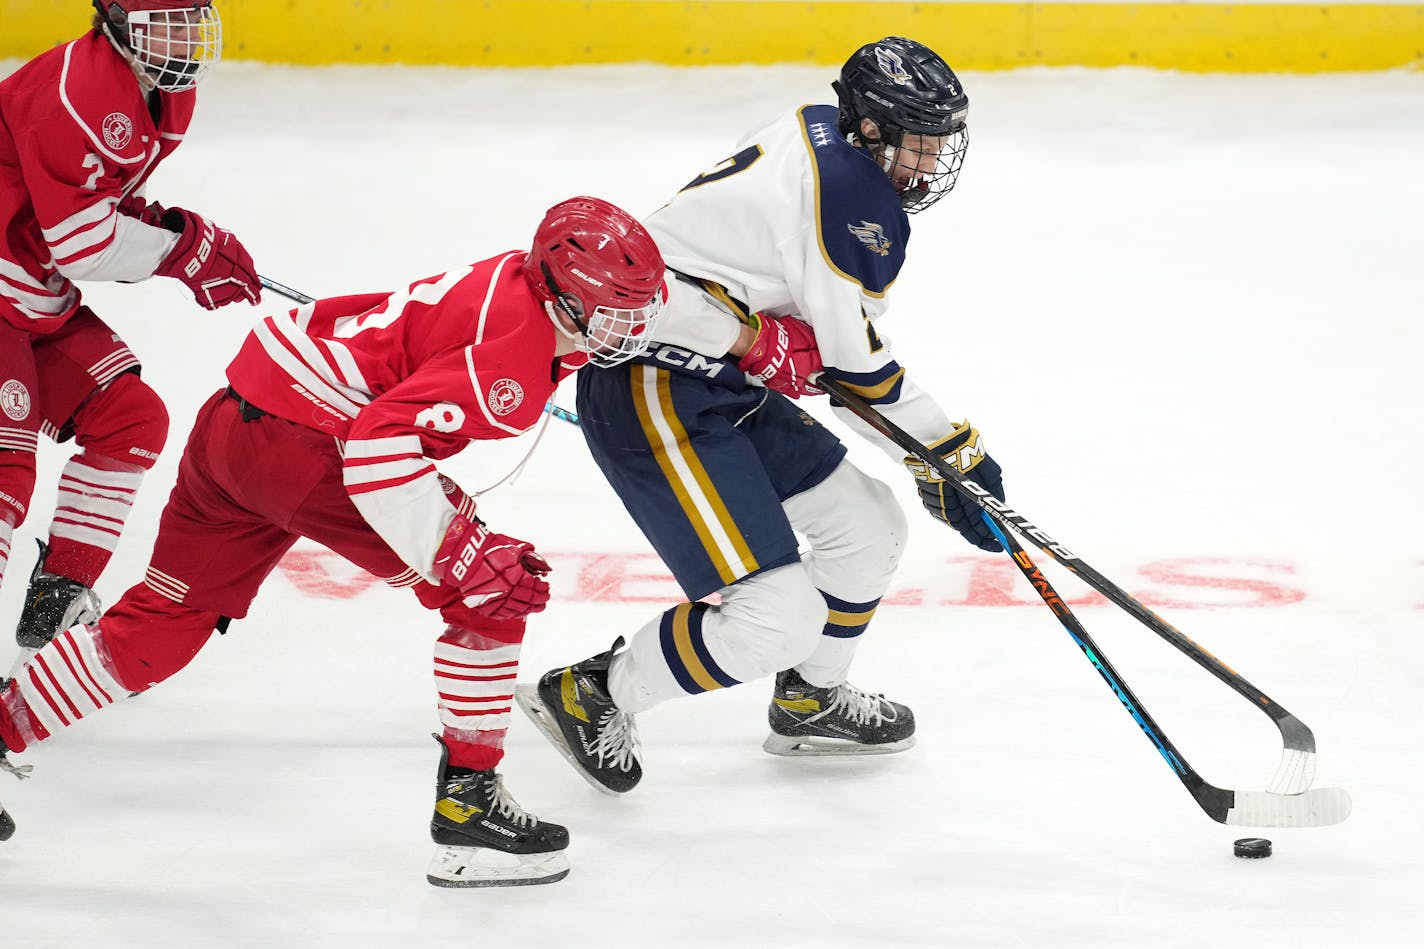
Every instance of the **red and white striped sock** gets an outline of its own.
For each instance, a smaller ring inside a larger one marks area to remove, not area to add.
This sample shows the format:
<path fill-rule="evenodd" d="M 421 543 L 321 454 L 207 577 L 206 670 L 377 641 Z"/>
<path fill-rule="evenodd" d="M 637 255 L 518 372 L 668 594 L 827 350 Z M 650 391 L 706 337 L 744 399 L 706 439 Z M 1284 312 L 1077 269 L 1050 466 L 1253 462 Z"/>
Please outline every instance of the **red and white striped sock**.
<path fill-rule="evenodd" d="M 43 570 L 92 587 L 113 554 L 145 472 L 143 468 L 88 452 L 82 452 L 72 457 L 61 473 L 56 510 L 50 528 L 50 544 Z"/>
<path fill-rule="evenodd" d="M 12 751 L 22 751 L 28 744 L 48 738 L 60 730 L 111 704 L 130 692 L 112 674 L 101 632 L 96 628 L 79 627 L 61 633 L 31 657 L 0 696 L 13 729 L 6 729 L 5 741 Z"/>
<path fill-rule="evenodd" d="M 496 767 L 503 754 L 503 742 L 509 722 L 521 644 L 502 642 L 472 631 L 450 626 L 434 647 L 434 674 L 444 741 L 450 751 L 450 766 L 486 771 Z"/>

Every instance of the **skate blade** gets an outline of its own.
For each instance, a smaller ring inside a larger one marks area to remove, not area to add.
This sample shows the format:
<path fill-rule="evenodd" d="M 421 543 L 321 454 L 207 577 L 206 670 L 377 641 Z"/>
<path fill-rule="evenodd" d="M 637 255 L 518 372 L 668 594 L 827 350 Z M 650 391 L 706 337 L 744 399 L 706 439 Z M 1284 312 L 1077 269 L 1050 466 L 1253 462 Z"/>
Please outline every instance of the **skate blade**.
<path fill-rule="evenodd" d="M 488 848 L 445 846 L 438 846 L 427 871 L 427 879 L 432 885 L 449 888 L 537 885 L 557 882 L 568 875 L 571 866 L 564 851 L 522 855 L 506 853 Z"/>
<path fill-rule="evenodd" d="M 514 694 L 515 702 L 546 738 L 560 753 L 571 766 L 590 786 L 607 795 L 617 797 L 622 794 L 604 785 L 585 770 L 579 763 L 552 714 L 545 706 L 537 691 L 537 686 L 527 685 L 516 685 Z"/>
<path fill-rule="evenodd" d="M 763 749 L 770 754 L 789 757 L 812 756 L 838 756 L 845 757 L 894 754 L 912 748 L 916 742 L 913 735 L 900 741 L 881 744 L 865 744 L 842 739 L 816 736 L 785 736 L 772 732 L 764 742 Z"/>

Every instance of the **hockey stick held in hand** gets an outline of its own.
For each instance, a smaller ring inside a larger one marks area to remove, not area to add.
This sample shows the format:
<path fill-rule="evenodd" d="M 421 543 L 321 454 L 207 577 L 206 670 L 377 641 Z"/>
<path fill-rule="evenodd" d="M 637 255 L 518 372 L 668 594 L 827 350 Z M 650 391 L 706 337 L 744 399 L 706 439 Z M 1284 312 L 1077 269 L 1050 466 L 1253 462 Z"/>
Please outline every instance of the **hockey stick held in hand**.
<path fill-rule="evenodd" d="M 1337 788 L 1309 790 L 1315 771 L 1315 746 L 1312 731 L 1230 668 L 1100 574 L 1027 519 L 997 499 L 839 383 L 822 375 L 815 383 L 893 443 L 928 464 L 965 497 L 973 501 L 1019 567 L 1205 812 L 1219 822 L 1248 826 L 1322 826 L 1342 822 L 1350 813 L 1350 798 L 1344 790 Z M 1099 650 L 1010 532 L 1016 531 L 1191 658 L 1271 717 L 1280 731 L 1284 745 L 1283 756 L 1275 776 L 1265 792 L 1243 792 L 1220 789 L 1205 782 L 1180 755 Z"/>
<path fill-rule="evenodd" d="M 316 302 L 314 298 L 273 280 L 265 276 L 259 275 L 259 280 L 262 287 L 278 294 L 301 305 L 306 305 Z M 575 425 L 579 425 L 579 418 L 575 412 L 565 409 L 550 401 L 544 406 L 544 411 L 555 418 Z"/>

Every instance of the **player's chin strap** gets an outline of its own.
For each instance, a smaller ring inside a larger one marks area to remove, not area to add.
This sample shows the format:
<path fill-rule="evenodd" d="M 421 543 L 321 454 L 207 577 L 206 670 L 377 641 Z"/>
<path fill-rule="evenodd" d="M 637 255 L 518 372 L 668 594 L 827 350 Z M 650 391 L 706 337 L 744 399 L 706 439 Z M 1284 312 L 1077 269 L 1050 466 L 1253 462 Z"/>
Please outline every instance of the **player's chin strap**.
<path fill-rule="evenodd" d="M 262 287 L 299 304 L 305 305 L 317 302 L 314 298 L 260 274 L 259 281 Z M 550 400 L 544 407 L 545 413 L 571 424 L 579 425 L 579 417 L 575 412 L 562 408 Z M 507 478 L 514 477 L 523 466 L 522 462 Z M 566 335 L 570 335 L 559 324 L 555 318 L 554 323 Z M 549 314 L 552 320 L 554 315 L 551 310 Z M 541 427 L 539 436 L 543 436 Z"/>

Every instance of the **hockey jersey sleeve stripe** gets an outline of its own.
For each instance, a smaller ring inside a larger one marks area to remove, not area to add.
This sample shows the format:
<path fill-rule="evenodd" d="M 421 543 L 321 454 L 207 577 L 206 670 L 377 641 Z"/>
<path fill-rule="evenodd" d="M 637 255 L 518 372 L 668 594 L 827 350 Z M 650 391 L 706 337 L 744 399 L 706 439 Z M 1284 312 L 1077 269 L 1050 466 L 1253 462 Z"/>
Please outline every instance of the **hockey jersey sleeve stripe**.
<path fill-rule="evenodd" d="M 365 466 L 361 468 L 346 467 L 343 472 L 343 480 L 348 494 L 355 495 L 397 488 L 415 481 L 428 474 L 435 475 L 436 469 L 433 464 L 427 462 L 421 467 L 403 464 Z"/>
<path fill-rule="evenodd" d="M 829 368 L 825 371 L 828 376 L 838 381 L 871 404 L 891 403 L 898 400 L 905 373 L 904 369 L 892 361 L 885 368 L 873 373 L 851 373 Z"/>
<path fill-rule="evenodd" d="M 55 316 L 67 310 L 73 302 L 74 291 L 71 287 L 64 295 L 40 294 L 32 293 L 16 285 L 3 268 L 4 261 L 0 261 L 0 294 L 28 317 L 35 319 L 43 319 Z"/>
<path fill-rule="evenodd" d="M 346 442 L 343 457 L 347 459 L 371 459 L 392 457 L 423 456 L 423 451 L 418 437 L 411 435 L 353 439 Z"/>
<path fill-rule="evenodd" d="M 48 288 L 36 280 L 16 262 L 0 257 L 0 279 L 9 284 L 18 290 L 26 290 L 42 292 L 47 292 Z"/>
<path fill-rule="evenodd" d="M 257 325 L 254 332 L 269 357 L 291 377 L 314 395 L 326 402 L 336 410 L 354 418 L 362 406 L 370 401 L 369 396 L 363 397 L 355 393 L 348 395 L 338 390 L 333 382 L 319 375 L 311 363 L 323 361 L 310 338 L 301 333 L 299 338 L 286 331 L 285 318 L 269 317 Z"/>
<path fill-rule="evenodd" d="M 116 230 L 116 222 L 111 220 L 95 227 L 91 230 L 80 233 L 59 245 L 51 245 L 51 252 L 57 268 L 67 275 L 72 265 L 103 252 L 114 242 Z"/>
<path fill-rule="evenodd" d="M 177 233 L 147 224 L 125 215 L 117 213 L 91 231 L 77 235 L 65 243 L 65 248 L 76 251 L 65 255 L 53 250 L 58 270 L 72 280 L 137 281 L 150 278 L 179 238 Z M 111 228 L 112 232 L 103 240 L 97 236 Z M 80 248 L 82 242 L 91 239 L 95 242 Z"/>
<path fill-rule="evenodd" d="M 634 405 L 644 432 L 657 462 L 722 581 L 729 584 L 759 569 L 759 565 L 695 452 L 673 406 L 668 373 L 646 364 L 635 364 L 630 371 Z"/>
<path fill-rule="evenodd" d="M 117 212 L 118 199 L 112 195 L 101 198 L 52 227 L 41 229 L 43 239 L 51 248 L 55 248 L 84 231 L 113 218 Z"/>
<path fill-rule="evenodd" d="M 318 340 L 318 348 L 325 350 L 328 357 L 328 363 L 339 376 L 341 382 L 350 387 L 363 391 L 370 391 L 370 387 L 364 377 L 355 359 L 345 346 L 330 340 Z"/>

